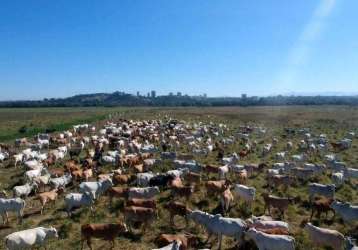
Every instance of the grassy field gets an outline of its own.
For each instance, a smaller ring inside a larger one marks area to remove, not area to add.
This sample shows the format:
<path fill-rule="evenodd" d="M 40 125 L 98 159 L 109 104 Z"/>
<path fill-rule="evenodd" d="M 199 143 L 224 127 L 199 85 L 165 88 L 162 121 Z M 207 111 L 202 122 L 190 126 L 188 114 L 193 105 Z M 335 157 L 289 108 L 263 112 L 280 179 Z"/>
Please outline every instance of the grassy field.
<path fill-rule="evenodd" d="M 170 117 L 191 122 L 211 122 L 228 124 L 232 135 L 239 125 L 250 124 L 261 125 L 268 128 L 268 132 L 264 139 L 265 143 L 269 143 L 274 135 L 281 140 L 271 155 L 263 159 L 257 154 L 252 154 L 241 163 L 254 163 L 265 162 L 269 164 L 275 162 L 273 156 L 275 152 L 279 152 L 284 150 L 286 140 L 282 136 L 284 127 L 310 127 L 315 134 L 326 133 L 330 140 L 340 139 L 348 131 L 358 129 L 358 109 L 344 106 L 318 106 L 294 107 L 250 107 L 246 108 L 232 107 L 208 108 L 68 108 L 24 109 L 0 109 L 0 141 L 9 141 L 19 137 L 28 136 L 35 134 L 48 128 L 53 128 L 59 131 L 70 128 L 72 124 L 83 122 L 93 123 L 100 126 L 105 118 L 148 119 L 162 119 Z M 52 225 L 59 229 L 60 241 L 50 241 L 49 249 L 80 249 L 80 225 L 89 222 L 112 222 L 122 219 L 121 209 L 124 201 L 116 201 L 112 207 L 108 207 L 108 197 L 101 197 L 97 203 L 94 217 L 88 209 L 78 210 L 72 219 L 67 218 L 66 214 L 63 210 L 63 200 L 61 196 L 55 206 L 46 209 L 44 215 L 39 215 L 39 202 L 30 197 L 27 201 L 26 215 L 22 225 L 17 224 L 14 215 L 10 215 L 11 227 L 0 230 L 0 250 L 4 247 L 1 239 L 11 232 L 42 225 Z M 162 207 L 169 199 L 169 190 L 160 194 L 159 199 L 159 219 L 155 221 L 144 236 L 138 230 L 134 233 L 119 238 L 116 242 L 116 249 L 148 249 L 155 247 L 154 240 L 160 233 L 173 233 L 186 231 L 196 233 L 204 239 L 203 230 L 191 223 L 186 230 L 184 219 L 177 219 L 177 227 L 173 228 L 169 225 L 168 214 Z M 292 227 L 293 235 L 296 239 L 298 249 L 316 249 L 310 243 L 300 224 L 310 216 L 310 211 L 307 206 L 307 183 L 302 183 L 291 187 L 287 190 L 275 189 L 274 194 L 282 196 L 299 197 L 301 202 L 290 206 L 286 214 L 286 219 Z M 214 213 L 218 210 L 219 201 L 215 198 L 208 197 L 204 187 L 200 187 L 188 203 L 191 208 L 197 208 Z M 9 163 L 5 163 L 0 169 L 0 189 L 11 190 L 13 186 L 21 182 L 23 170 L 16 169 Z M 253 214 L 260 216 L 263 212 L 263 201 L 260 194 L 267 190 L 265 178 L 265 174 L 261 173 L 257 177 L 248 179 L 248 185 L 256 187 L 258 195 L 252 209 Z M 313 220 L 316 225 L 337 229 L 345 234 L 358 236 L 358 228 L 343 225 L 337 215 L 333 221 L 330 214 L 327 219 Z M 358 204 L 358 194 L 357 183 L 347 182 L 337 192 L 337 198 Z M 358 168 L 358 144 L 356 139 L 353 145 L 349 150 L 339 153 L 339 157 L 350 166 Z M 248 208 L 238 203 L 227 216 L 246 218 L 249 213 Z M 196 158 L 201 164 L 212 163 L 218 164 L 215 159 L 216 154 L 211 154 L 206 158 Z M 94 249 L 108 249 L 109 245 L 102 241 L 94 240 Z M 225 237 L 223 249 L 232 249 L 234 241 Z M 226 148 L 226 153 L 238 152 L 241 146 L 237 144 Z M 326 174 L 313 180 L 322 183 L 330 183 L 330 179 Z M 170 168 L 169 162 L 163 162 L 156 170 L 165 170 Z M 28 131 L 22 135 L 18 130 L 24 126 L 28 126 Z M 321 157 L 315 157 L 309 160 L 316 162 L 322 162 Z M 211 175 L 207 178 L 214 179 L 215 175 Z M 298 138 L 293 138 L 294 142 L 298 143 Z M 235 176 L 230 176 L 231 180 L 235 181 Z"/>

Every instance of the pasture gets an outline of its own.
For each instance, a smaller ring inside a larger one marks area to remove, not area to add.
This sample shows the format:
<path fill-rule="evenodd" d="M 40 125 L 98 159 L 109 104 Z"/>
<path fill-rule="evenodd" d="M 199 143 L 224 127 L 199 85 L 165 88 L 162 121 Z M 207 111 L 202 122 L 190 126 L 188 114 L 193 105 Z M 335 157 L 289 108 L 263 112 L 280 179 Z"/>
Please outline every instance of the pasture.
<path fill-rule="evenodd" d="M 303 151 L 296 147 L 303 136 L 286 134 L 284 128 L 291 128 L 295 129 L 310 128 L 310 133 L 315 135 L 326 134 L 329 141 L 338 141 L 351 131 L 358 132 L 358 108 L 343 106 L 285 106 L 283 107 L 250 107 L 156 108 L 49 108 L 23 109 L 0 109 L 0 141 L 13 145 L 14 138 L 29 137 L 47 131 L 57 134 L 62 131 L 71 129 L 74 124 L 88 123 L 100 128 L 109 120 L 116 122 L 120 119 L 135 120 L 164 120 L 175 119 L 190 124 L 227 124 L 227 130 L 220 136 L 225 138 L 238 132 L 240 126 L 258 126 L 267 129 L 263 136 L 254 135 L 250 140 L 257 140 L 257 149 L 239 161 L 239 164 L 264 163 L 270 166 L 276 162 L 275 154 L 286 150 L 286 144 L 289 139 L 295 146 L 289 155 L 299 154 Z M 55 226 L 59 233 L 59 240 L 49 240 L 48 249 L 81 249 L 81 225 L 88 223 L 113 223 L 123 219 L 123 210 L 125 202 L 121 199 L 116 199 L 110 207 L 107 195 L 101 196 L 95 203 L 95 211 L 92 216 L 89 208 L 79 208 L 70 219 L 64 209 L 63 195 L 60 196 L 55 205 L 48 205 L 41 216 L 39 201 L 32 195 L 26 199 L 25 215 L 22 224 L 17 223 L 16 217 L 10 212 L 10 224 L 0 229 L 0 249 L 4 249 L 3 238 L 11 232 L 39 226 Z M 148 249 L 157 248 L 154 239 L 163 233 L 173 234 L 187 231 L 200 237 L 198 248 L 218 247 L 216 238 L 205 246 L 206 232 L 192 221 L 186 229 L 184 218 L 176 217 L 174 228 L 169 223 L 169 213 L 163 206 L 172 199 L 170 189 L 165 187 L 156 198 L 158 207 L 158 217 L 143 234 L 139 228 L 116 239 L 115 249 Z M 271 190 L 273 195 L 295 198 L 296 202 L 288 207 L 284 220 L 289 223 L 291 234 L 296 239 L 296 249 L 324 249 L 313 246 L 302 227 L 302 223 L 309 220 L 311 213 L 310 205 L 308 201 L 308 182 L 327 184 L 332 183 L 329 172 L 314 177 L 307 181 L 300 181 L 287 188 L 278 187 Z M 245 185 L 255 187 L 257 195 L 251 209 L 235 198 L 234 204 L 226 215 L 228 217 L 249 218 L 251 214 L 258 216 L 264 214 L 264 202 L 261 194 L 268 191 L 266 173 L 262 171 L 249 178 Z M 202 172 L 202 183 L 198 185 L 189 200 L 185 201 L 189 208 L 202 210 L 213 214 L 220 213 L 220 200 L 207 194 L 204 183 L 208 180 L 218 180 L 217 174 Z M 0 190 L 5 190 L 11 197 L 13 186 L 24 184 L 24 167 L 15 168 L 11 159 L 0 163 Z M 312 222 L 318 226 L 337 230 L 345 235 L 349 235 L 358 238 L 358 227 L 345 224 L 337 213 L 333 220 L 330 212 L 326 219 L 324 213 L 320 219 L 313 217 Z M 358 205 L 358 180 L 347 180 L 336 192 L 336 199 Z M 327 153 L 335 153 L 338 158 L 352 168 L 358 168 L 358 139 L 353 139 L 352 145 L 348 149 L 334 152 L 331 147 Z M 222 165 L 217 159 L 217 152 L 211 152 L 206 156 L 194 156 L 195 160 L 202 165 Z M 224 147 L 225 156 L 243 150 L 243 145 L 239 139 Z M 152 172 L 166 172 L 174 167 L 168 159 L 153 167 Z M 266 143 L 271 143 L 273 138 L 277 138 L 278 142 L 267 156 L 262 156 L 262 148 Z M 101 240 L 93 240 L 93 249 L 109 249 L 109 243 Z M 237 249 L 232 238 L 224 237 L 222 249 Z M 310 155 L 308 161 L 316 164 L 325 163 L 323 158 L 319 153 Z M 185 145 L 179 145 L 178 153 L 191 154 L 190 149 Z M 70 157 L 66 156 L 64 160 L 56 162 L 51 168 L 61 168 Z M 101 171 L 107 173 L 114 168 L 112 164 L 102 164 Z M 65 192 L 77 192 L 78 182 L 67 188 Z M 237 184 L 237 177 L 230 173 L 227 178 Z M 86 153 L 82 152 L 79 156 L 79 160 L 84 159 Z M 273 215 L 276 219 L 281 216 L 274 210 Z M 156 152 L 153 158 L 160 158 L 160 152 Z M 23 131 L 18 131 L 23 127 L 27 129 Z M 155 145 L 160 147 L 159 141 Z"/>

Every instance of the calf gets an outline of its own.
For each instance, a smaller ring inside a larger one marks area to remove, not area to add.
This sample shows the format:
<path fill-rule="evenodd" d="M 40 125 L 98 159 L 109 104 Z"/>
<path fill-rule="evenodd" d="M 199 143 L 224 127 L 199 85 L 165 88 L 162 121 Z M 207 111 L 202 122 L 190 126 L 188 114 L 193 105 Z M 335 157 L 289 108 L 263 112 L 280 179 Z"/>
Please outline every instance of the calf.
<path fill-rule="evenodd" d="M 92 249 L 91 242 L 91 238 L 99 238 L 107 241 L 111 241 L 111 249 L 113 249 L 115 245 L 114 239 L 117 237 L 121 234 L 127 232 L 127 229 L 126 224 L 122 223 L 112 223 L 110 224 L 86 224 L 81 226 L 81 239 L 82 245 L 81 249 L 83 249 L 84 241 L 86 241 L 89 248 Z"/>
<path fill-rule="evenodd" d="M 230 188 L 227 188 L 221 195 L 220 201 L 222 209 L 222 210 L 224 213 L 228 212 L 229 208 L 230 208 L 230 204 L 233 202 L 234 198 L 230 190 Z"/>
<path fill-rule="evenodd" d="M 225 191 L 229 186 L 229 182 L 226 180 L 221 180 L 219 181 L 207 181 L 205 184 L 207 191 L 208 195 L 216 195 L 221 193 Z"/>
<path fill-rule="evenodd" d="M 55 203 L 56 200 L 58 196 L 58 190 L 56 189 L 51 190 L 53 191 L 45 192 L 38 194 L 38 199 L 40 200 L 41 206 L 41 214 L 43 213 L 44 207 L 45 206 L 47 202 L 51 201 Z"/>
<path fill-rule="evenodd" d="M 307 231 L 310 238 L 312 242 L 315 246 L 327 246 L 331 247 L 335 250 L 342 250 L 344 246 L 345 242 L 345 237 L 339 232 L 338 231 L 324 228 L 317 227 L 311 224 L 312 223 L 307 223 L 305 227 L 306 232 Z"/>

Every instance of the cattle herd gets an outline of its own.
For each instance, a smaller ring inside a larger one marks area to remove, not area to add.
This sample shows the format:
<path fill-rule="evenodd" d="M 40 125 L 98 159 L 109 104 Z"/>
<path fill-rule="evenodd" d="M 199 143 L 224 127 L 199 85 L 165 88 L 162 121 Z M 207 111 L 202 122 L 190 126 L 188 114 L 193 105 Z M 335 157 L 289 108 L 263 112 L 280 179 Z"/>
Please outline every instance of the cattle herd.
<path fill-rule="evenodd" d="M 84 124 L 73 126 L 71 130 L 49 134 L 39 134 L 32 138 L 17 139 L 13 144 L 0 144 L 0 163 L 8 169 L 14 168 L 21 172 L 18 184 L 1 190 L 0 211 L 3 222 L 13 230 L 3 240 L 5 249 L 30 249 L 36 246 L 48 246 L 55 241 L 60 241 L 58 225 L 38 225 L 32 228 L 22 221 L 27 209 L 38 207 L 40 216 L 45 216 L 60 201 L 61 207 L 54 212 L 63 215 L 63 220 L 75 220 L 78 213 L 87 213 L 89 222 L 99 210 L 99 205 L 105 203 L 106 213 L 118 213 L 117 220 L 110 221 L 105 218 L 97 223 L 81 223 L 78 242 L 79 248 L 93 248 L 93 239 L 107 241 L 104 249 L 129 249 L 116 244 L 117 238 L 127 238 L 136 233 L 141 237 L 158 231 L 152 229 L 158 219 L 165 222 L 159 234 L 153 236 L 153 243 L 149 249 L 212 249 L 216 248 L 274 250 L 299 249 L 298 232 L 306 236 L 310 246 L 331 248 L 337 250 L 356 248 L 358 212 L 357 197 L 347 200 L 338 199 L 336 192 L 348 185 L 353 190 L 357 190 L 358 169 L 345 163 L 341 157 L 354 143 L 356 136 L 355 131 L 348 131 L 340 138 L 332 140 L 332 135 L 306 128 L 286 128 L 273 134 L 264 126 L 247 125 L 234 127 L 220 123 L 186 122 L 165 117 L 165 119 L 136 121 L 123 119 L 111 120 L 95 125 Z M 339 223 L 345 234 L 329 226 L 333 223 Z"/>

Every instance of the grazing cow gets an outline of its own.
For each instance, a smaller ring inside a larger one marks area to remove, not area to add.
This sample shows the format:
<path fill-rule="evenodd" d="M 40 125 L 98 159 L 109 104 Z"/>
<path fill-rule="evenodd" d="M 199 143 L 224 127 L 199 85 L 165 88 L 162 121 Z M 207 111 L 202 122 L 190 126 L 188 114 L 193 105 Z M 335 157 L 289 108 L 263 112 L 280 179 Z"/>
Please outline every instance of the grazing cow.
<path fill-rule="evenodd" d="M 32 191 L 36 191 L 38 189 L 38 185 L 36 183 L 32 183 L 32 184 L 27 183 L 27 184 L 20 186 L 15 186 L 13 189 L 14 197 L 26 198 Z"/>
<path fill-rule="evenodd" d="M 93 211 L 93 207 L 92 206 L 94 202 L 94 200 L 93 193 L 83 193 L 85 194 L 79 193 L 70 193 L 66 195 L 64 199 L 66 210 L 69 217 L 71 214 L 71 210 L 74 208 L 86 206 L 84 207 L 90 207 L 91 211 Z"/>
<path fill-rule="evenodd" d="M 194 210 L 187 216 L 193 220 L 197 223 L 204 226 L 207 230 L 209 234 L 208 241 L 212 234 L 215 234 L 219 236 L 219 249 L 221 249 L 222 235 L 233 237 L 240 243 L 242 239 L 243 234 L 247 227 L 247 224 L 242 220 L 238 218 L 233 218 L 223 217 L 220 215 L 212 215 L 198 210 Z"/>
<path fill-rule="evenodd" d="M 312 223 L 307 223 L 305 226 L 305 230 L 306 230 L 309 236 L 309 237 L 314 245 L 320 247 L 327 246 L 332 248 L 335 250 L 342 250 L 344 246 L 345 242 L 345 238 L 344 235 L 339 232 L 338 231 L 324 228 L 317 227 L 311 224 Z"/>
<path fill-rule="evenodd" d="M 191 184 L 194 183 L 200 183 L 201 181 L 201 174 L 199 173 L 190 172 L 184 176 L 184 180 Z"/>
<path fill-rule="evenodd" d="M 0 213 L 2 217 L 3 221 L 3 224 L 8 223 L 8 213 L 9 211 L 13 211 L 17 213 L 17 216 L 20 222 L 22 221 L 23 214 L 25 206 L 26 205 L 25 200 L 24 200 L 20 198 L 16 198 L 10 199 L 0 198 Z M 4 216 L 5 214 L 5 218 Z"/>
<path fill-rule="evenodd" d="M 354 206 L 349 203 L 343 203 L 338 201 L 334 201 L 331 205 L 330 207 L 333 209 L 341 216 L 345 223 L 352 224 L 354 224 L 358 219 L 358 205 Z"/>
<path fill-rule="evenodd" d="M 24 160 L 24 156 L 25 158 L 24 154 L 20 153 L 18 154 L 13 155 L 14 161 L 14 166 L 16 167 L 19 162 L 22 163 Z"/>
<path fill-rule="evenodd" d="M 269 186 L 271 187 L 275 187 L 277 188 L 282 185 L 285 188 L 287 188 L 293 184 L 295 180 L 293 177 L 285 175 L 271 175 L 273 176 L 269 176 L 268 181 Z"/>
<path fill-rule="evenodd" d="M 319 195 L 323 196 L 327 198 L 334 198 L 335 192 L 335 185 L 333 184 L 326 185 L 317 183 L 311 183 L 307 186 L 309 186 L 309 200 L 312 201 L 312 200 L 315 195 Z"/>
<path fill-rule="evenodd" d="M 86 224 L 81 226 L 81 245 L 82 245 L 81 249 L 83 249 L 85 240 L 87 243 L 88 247 L 92 250 L 91 239 L 92 238 L 99 238 L 107 241 L 111 241 L 111 248 L 112 250 L 115 246 L 115 239 L 120 235 L 128 231 L 127 230 L 126 224 L 122 223 L 112 223 L 110 224 Z"/>
<path fill-rule="evenodd" d="M 156 209 L 156 201 L 153 199 L 137 199 L 133 198 L 135 199 L 128 199 L 126 203 L 126 206 L 131 206 L 144 207 Z"/>
<path fill-rule="evenodd" d="M 51 201 L 55 203 L 58 196 L 58 191 L 57 189 L 53 189 L 53 190 L 46 192 L 41 193 L 37 196 L 40 201 L 41 205 L 41 214 L 43 213 L 44 207 L 45 206 L 47 202 Z"/>
<path fill-rule="evenodd" d="M 143 173 L 137 173 L 136 176 L 136 184 L 139 186 L 146 187 L 148 186 L 151 179 L 155 176 L 156 176 L 156 174 L 151 172 L 147 172 Z"/>
<path fill-rule="evenodd" d="M 124 208 L 124 215 L 125 221 L 128 226 L 130 231 L 131 231 L 131 226 L 133 222 L 139 222 L 144 224 L 144 232 L 146 229 L 155 218 L 156 216 L 156 212 L 154 209 L 150 208 L 142 207 L 130 206 Z"/>
<path fill-rule="evenodd" d="M 219 173 L 219 167 L 217 166 L 210 165 L 206 165 L 205 170 L 207 173 Z"/>
<path fill-rule="evenodd" d="M 109 189 L 113 185 L 111 180 L 110 179 L 106 179 L 106 180 L 95 182 L 82 182 L 79 186 L 79 191 L 82 193 L 87 193 L 85 192 L 93 193 L 93 195 L 95 199 L 101 195 Z"/>
<path fill-rule="evenodd" d="M 174 176 L 166 174 L 160 174 L 152 177 L 149 181 L 149 186 L 153 187 L 154 186 L 162 187 L 166 187 L 170 181 L 174 179 Z"/>
<path fill-rule="evenodd" d="M 269 234 L 259 231 L 254 228 L 251 228 L 244 234 L 248 237 L 254 241 L 259 250 L 294 250 L 295 248 L 295 240 L 293 237 L 285 235 L 273 235 Z"/>
<path fill-rule="evenodd" d="M 283 198 L 267 194 L 268 193 L 263 193 L 262 195 L 264 199 L 265 205 L 264 211 L 266 211 L 267 208 L 270 216 L 271 214 L 270 208 L 271 206 L 278 209 L 283 217 L 284 217 L 284 213 L 286 209 L 287 210 L 289 204 L 292 203 L 292 199 L 290 198 Z"/>
<path fill-rule="evenodd" d="M 160 193 L 159 188 L 157 187 L 150 187 L 140 188 L 131 187 L 128 191 L 128 199 L 138 198 L 141 199 L 150 199 L 154 198 L 154 196 Z"/>
<path fill-rule="evenodd" d="M 314 171 L 311 169 L 307 169 L 299 167 L 295 167 L 291 169 L 292 175 L 298 178 L 298 179 L 306 181 L 307 180 L 314 176 Z"/>
<path fill-rule="evenodd" d="M 253 216 L 252 217 L 252 218 L 246 220 L 250 228 L 252 228 L 251 227 L 261 231 L 263 230 L 274 229 L 279 229 L 287 231 L 289 231 L 289 226 L 287 222 L 282 221 L 278 221 L 272 220 L 272 218 L 269 220 L 265 220 L 259 219 Z"/>
<path fill-rule="evenodd" d="M 233 202 L 234 198 L 230 190 L 230 188 L 227 188 L 221 195 L 220 199 L 220 203 L 222 208 L 222 210 L 224 213 L 228 212 L 229 208 L 230 208 L 230 204 Z"/>
<path fill-rule="evenodd" d="M 251 205 L 255 198 L 256 189 L 253 187 L 249 187 L 244 185 L 236 184 L 235 183 L 234 189 L 233 191 L 236 196 L 242 199 L 251 206 Z"/>
<path fill-rule="evenodd" d="M 10 250 L 16 250 L 31 249 L 35 246 L 42 246 L 46 248 L 46 244 L 49 239 L 54 238 L 58 238 L 58 234 L 56 229 L 52 227 L 48 228 L 42 227 L 36 227 L 38 228 L 34 228 L 16 232 L 12 233 L 5 237 L 5 244 L 7 249 Z"/>
<path fill-rule="evenodd" d="M 312 202 L 312 211 L 310 219 L 311 221 L 315 211 L 319 219 L 322 212 L 324 212 L 326 215 L 326 219 L 327 217 L 328 211 L 332 211 L 334 214 L 335 216 L 335 210 L 330 207 L 331 203 L 332 205 L 333 199 L 331 198 L 327 198 L 323 197 L 319 199 Z"/>
<path fill-rule="evenodd" d="M 192 211 L 184 204 L 179 202 L 173 201 L 170 202 L 165 204 L 164 207 L 164 208 L 168 210 L 170 215 L 170 224 L 174 226 L 175 225 L 174 220 L 175 215 L 178 215 L 184 217 L 186 222 L 186 225 L 188 225 L 187 215 Z"/>
<path fill-rule="evenodd" d="M 224 165 L 224 166 L 219 167 L 218 171 L 219 175 L 219 177 L 221 180 L 225 180 L 226 179 L 226 175 L 229 173 L 229 169 L 228 165 Z"/>

